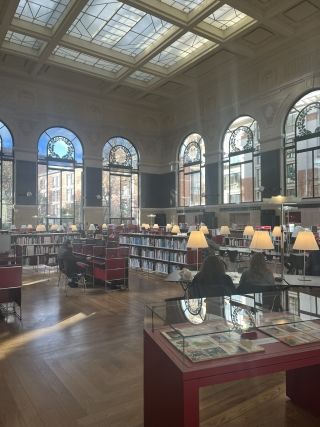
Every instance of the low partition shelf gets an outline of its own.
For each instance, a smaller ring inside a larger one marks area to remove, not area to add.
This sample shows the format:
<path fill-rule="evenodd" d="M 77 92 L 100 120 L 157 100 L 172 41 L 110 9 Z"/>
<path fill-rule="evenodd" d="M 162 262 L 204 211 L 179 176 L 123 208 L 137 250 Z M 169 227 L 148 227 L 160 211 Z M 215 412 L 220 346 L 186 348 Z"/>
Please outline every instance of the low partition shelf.
<path fill-rule="evenodd" d="M 197 261 L 197 255 L 195 250 L 187 249 L 188 236 L 160 235 L 136 233 L 122 233 L 119 237 L 119 244 L 124 245 L 129 247 L 129 267 L 133 269 L 138 269 L 147 272 L 154 272 L 164 274 L 168 274 L 176 270 L 179 270 L 184 267 L 191 268 L 195 268 Z M 199 260 L 201 263 L 201 251 L 199 254 Z"/>

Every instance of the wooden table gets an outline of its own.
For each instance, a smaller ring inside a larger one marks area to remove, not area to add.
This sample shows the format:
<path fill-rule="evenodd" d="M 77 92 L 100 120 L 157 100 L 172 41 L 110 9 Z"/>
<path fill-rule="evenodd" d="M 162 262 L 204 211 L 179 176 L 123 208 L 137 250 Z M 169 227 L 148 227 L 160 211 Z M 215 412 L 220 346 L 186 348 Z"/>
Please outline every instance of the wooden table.
<path fill-rule="evenodd" d="M 320 397 L 319 393 L 320 373 L 320 342 L 301 346 L 291 347 L 279 342 L 263 345 L 265 352 L 226 358 L 207 362 L 193 363 L 186 359 L 161 335 L 159 330 L 152 331 L 144 329 L 144 427 L 197 427 L 199 423 L 199 391 L 200 387 L 268 374 L 286 370 L 286 394 L 294 403 L 315 414 L 320 416 Z M 258 331 L 259 339 L 266 336 Z"/>

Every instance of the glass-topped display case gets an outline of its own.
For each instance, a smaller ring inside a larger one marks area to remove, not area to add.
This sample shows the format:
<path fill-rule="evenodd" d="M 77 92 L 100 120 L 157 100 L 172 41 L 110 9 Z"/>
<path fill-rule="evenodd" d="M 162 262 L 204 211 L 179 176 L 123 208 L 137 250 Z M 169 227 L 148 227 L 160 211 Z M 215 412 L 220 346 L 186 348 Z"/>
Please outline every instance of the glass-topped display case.
<path fill-rule="evenodd" d="M 308 293 L 288 290 L 280 291 L 195 299 L 181 299 L 171 300 L 146 306 L 145 323 L 145 329 L 152 333 L 157 334 L 165 345 L 169 344 L 181 360 L 187 363 L 207 361 L 255 353 L 264 352 L 266 344 L 281 343 L 289 347 L 298 346 L 320 342 L 320 314 L 317 309 L 317 297 Z"/>

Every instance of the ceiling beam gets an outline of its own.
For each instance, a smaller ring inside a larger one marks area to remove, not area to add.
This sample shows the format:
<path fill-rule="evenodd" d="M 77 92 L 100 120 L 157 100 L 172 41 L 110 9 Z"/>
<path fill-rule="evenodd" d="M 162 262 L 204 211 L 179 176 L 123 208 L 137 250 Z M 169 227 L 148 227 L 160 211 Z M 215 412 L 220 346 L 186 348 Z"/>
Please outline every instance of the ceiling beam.
<path fill-rule="evenodd" d="M 12 0 L 5 2 L 6 4 L 1 18 L 0 33 L 0 45 L 1 45 L 3 41 L 8 30 L 8 28 L 14 16 L 14 15 L 19 3 L 19 0 Z"/>
<path fill-rule="evenodd" d="M 62 17 L 56 27 L 50 39 L 38 58 L 38 62 L 32 71 L 32 75 L 36 75 L 40 70 L 47 60 L 54 49 L 59 43 L 61 39 L 65 34 L 84 7 L 87 4 L 88 0 L 77 0 L 70 4 L 66 9 Z"/>

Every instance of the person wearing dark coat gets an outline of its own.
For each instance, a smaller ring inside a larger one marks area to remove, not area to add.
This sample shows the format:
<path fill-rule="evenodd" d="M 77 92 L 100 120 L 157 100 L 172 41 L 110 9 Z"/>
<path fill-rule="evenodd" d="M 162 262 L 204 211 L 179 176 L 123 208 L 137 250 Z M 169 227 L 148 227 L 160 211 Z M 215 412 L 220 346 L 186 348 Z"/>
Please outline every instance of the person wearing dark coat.
<path fill-rule="evenodd" d="M 250 267 L 242 273 L 237 291 L 240 293 L 252 290 L 257 291 L 260 289 L 268 288 L 268 286 L 274 286 L 275 284 L 273 273 L 268 269 L 265 260 L 263 253 L 255 253 L 251 258 L 250 263 Z"/>
<path fill-rule="evenodd" d="M 320 250 L 315 250 L 317 251 L 311 251 L 309 255 L 308 259 L 306 262 L 306 274 L 313 276 L 320 276 Z M 319 246 L 319 241 L 318 244 Z"/>
<path fill-rule="evenodd" d="M 60 247 L 58 251 L 58 259 L 59 269 L 63 271 L 67 276 L 70 280 L 70 286 L 76 286 L 76 279 L 75 277 L 78 271 L 78 268 L 76 262 L 76 258 L 73 254 L 72 249 L 72 245 L 70 241 L 71 240 L 66 240 Z"/>
<path fill-rule="evenodd" d="M 195 276 L 189 289 L 189 298 L 195 298 L 210 297 L 228 295 L 235 293 L 235 289 L 231 277 L 225 274 L 225 267 L 223 262 L 215 255 L 209 255 L 204 261 L 199 272 Z"/>

